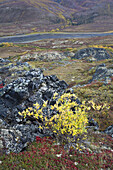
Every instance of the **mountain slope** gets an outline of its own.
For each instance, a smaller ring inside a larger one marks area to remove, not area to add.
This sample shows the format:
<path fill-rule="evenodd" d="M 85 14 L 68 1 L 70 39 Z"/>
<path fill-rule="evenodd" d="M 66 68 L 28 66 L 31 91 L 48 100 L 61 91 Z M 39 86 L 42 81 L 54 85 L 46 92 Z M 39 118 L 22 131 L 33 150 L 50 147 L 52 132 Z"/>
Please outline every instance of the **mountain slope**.
<path fill-rule="evenodd" d="M 0 22 L 4 23 L 5 22 L 12 22 L 26 20 L 35 20 L 44 19 L 50 17 L 50 18 L 55 16 L 64 20 L 65 20 L 64 16 L 68 15 L 74 10 L 68 9 L 55 2 L 47 0 L 7 0 L 9 1 L 5 0 L 6 1 L 1 0 L 0 3 Z"/>
<path fill-rule="evenodd" d="M 85 24 L 93 22 L 95 18 L 102 16 L 112 16 L 113 14 L 113 0 L 99 0 L 101 1 L 95 0 L 0 0 L 0 25 L 1 29 L 0 30 L 10 26 L 17 28 L 18 27 L 22 30 L 27 28 L 28 26 L 31 30 L 38 31 L 45 31 L 43 30 L 49 31 L 53 29 L 56 30 L 61 30 L 67 27 L 77 25 Z"/>

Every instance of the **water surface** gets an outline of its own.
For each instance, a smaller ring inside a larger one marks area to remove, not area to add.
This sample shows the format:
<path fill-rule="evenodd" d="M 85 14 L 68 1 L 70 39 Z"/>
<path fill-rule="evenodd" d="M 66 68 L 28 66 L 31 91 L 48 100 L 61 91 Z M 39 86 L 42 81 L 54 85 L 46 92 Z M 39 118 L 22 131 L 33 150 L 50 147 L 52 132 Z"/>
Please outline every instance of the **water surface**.
<path fill-rule="evenodd" d="M 52 39 L 67 38 L 87 38 L 96 37 L 100 37 L 109 35 L 113 35 L 113 33 L 57 33 L 55 34 L 51 33 L 48 33 L 44 34 L 38 34 L 22 35 L 10 36 L 4 37 L 0 37 L 0 43 L 6 42 L 13 43 L 25 43 L 32 42 L 40 40 L 48 39 Z"/>

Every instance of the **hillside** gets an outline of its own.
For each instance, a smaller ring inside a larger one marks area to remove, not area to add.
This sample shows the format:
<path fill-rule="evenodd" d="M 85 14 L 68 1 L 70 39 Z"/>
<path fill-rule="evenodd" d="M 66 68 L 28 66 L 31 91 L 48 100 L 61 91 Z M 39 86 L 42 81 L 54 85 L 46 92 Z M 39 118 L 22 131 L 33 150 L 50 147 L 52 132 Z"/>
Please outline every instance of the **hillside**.
<path fill-rule="evenodd" d="M 62 30 L 69 31 L 73 31 L 76 27 L 79 28 L 79 25 L 83 25 L 83 29 L 87 27 L 87 24 L 92 24 L 96 22 L 99 22 L 101 16 L 101 23 L 107 20 L 107 25 L 111 25 L 107 28 L 106 27 L 106 23 L 103 25 L 100 24 L 100 27 L 105 27 L 104 31 L 109 31 L 113 30 L 113 24 L 112 20 L 113 12 L 113 1 L 111 0 L 105 1 L 107 0 L 100 0 L 99 2 L 96 0 L 0 0 L 0 30 L 1 36 L 3 35 L 28 33 L 32 32 L 49 31 L 64 31 Z M 79 31 L 83 31 L 80 28 Z M 97 31 L 101 31 L 98 28 Z M 68 28 L 69 30 L 66 29 Z"/>

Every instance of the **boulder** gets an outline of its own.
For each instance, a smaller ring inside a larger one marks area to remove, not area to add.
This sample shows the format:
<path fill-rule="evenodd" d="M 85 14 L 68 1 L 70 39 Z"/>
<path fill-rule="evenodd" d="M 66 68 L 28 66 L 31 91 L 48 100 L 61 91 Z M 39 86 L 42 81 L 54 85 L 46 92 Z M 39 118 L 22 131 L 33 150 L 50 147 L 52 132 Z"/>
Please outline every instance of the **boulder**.
<path fill-rule="evenodd" d="M 109 135 L 113 138 L 113 125 L 110 126 L 104 130 L 104 134 L 105 133 Z"/>
<path fill-rule="evenodd" d="M 2 151 L 3 152 L 7 153 L 7 154 L 11 152 L 19 153 L 21 151 L 26 148 L 29 142 L 33 142 L 36 138 L 36 136 L 38 136 L 42 137 L 40 132 L 39 131 L 38 125 L 29 123 L 24 125 L 25 124 L 16 124 L 13 126 L 11 126 L 7 124 L 1 119 L 0 120 L 0 132 L 1 136 L 0 141 L 0 148 Z"/>
<path fill-rule="evenodd" d="M 90 119 L 89 119 L 87 128 L 92 129 L 96 130 L 94 131 L 99 130 L 99 126 L 97 122 L 92 118 Z"/>
<path fill-rule="evenodd" d="M 22 56 L 20 56 L 20 60 L 18 60 L 22 62 L 31 61 L 38 61 L 36 60 L 43 61 L 49 61 L 60 60 L 66 58 L 66 55 L 65 57 L 64 53 L 59 52 L 55 51 L 51 51 L 49 52 L 40 52 L 42 53 L 36 52 L 32 53 L 28 53 Z"/>
<path fill-rule="evenodd" d="M 33 118 L 24 118 L 18 114 L 19 110 L 21 112 L 27 108 L 31 106 L 32 107 L 37 101 L 42 107 L 43 102 L 46 101 L 50 101 L 52 102 L 50 103 L 55 103 L 50 100 L 55 92 L 56 92 L 60 95 L 64 93 L 68 85 L 67 85 L 65 81 L 61 81 L 54 75 L 48 76 L 44 76 L 42 70 L 40 69 L 31 69 L 28 71 L 24 71 L 22 75 L 8 84 L 6 84 L 6 86 L 2 88 L 0 95 L 0 129 L 1 135 L 0 142 L 0 146 L 3 151 L 7 153 L 13 152 L 17 153 L 21 151 L 26 147 L 28 143 L 34 141 L 37 135 L 41 137 L 49 134 L 50 136 L 50 132 L 43 133 L 39 128 L 39 122 L 37 121 Z M 46 109 L 45 110 L 45 114 L 51 114 L 51 112 Z"/>
<path fill-rule="evenodd" d="M 74 56 L 71 57 L 71 59 L 81 59 L 79 60 L 84 59 L 88 61 L 97 61 L 106 59 L 110 59 L 111 58 L 107 51 L 103 48 L 84 48 L 86 49 L 82 49 L 76 52 Z"/>
<path fill-rule="evenodd" d="M 8 112 L 8 117 L 9 117 L 13 114 L 14 117 L 15 113 L 15 109 L 16 107 L 16 112 L 24 109 L 31 105 L 32 105 L 38 101 L 41 103 L 46 100 L 50 100 L 53 95 L 53 93 L 58 92 L 60 96 L 64 92 L 67 87 L 67 86 L 66 82 L 62 81 L 61 81 L 54 75 L 48 76 L 44 76 L 41 69 L 31 69 L 30 71 L 26 71 L 23 76 L 24 77 L 19 77 L 18 79 L 13 81 L 9 84 L 5 86 L 2 90 L 1 97 L 0 96 L 1 102 L 1 107 L 7 109 L 11 110 L 11 113 Z M 0 117 L 3 117 L 3 111 L 1 108 L 0 113 Z M 36 97 L 40 95 L 40 99 Z M 7 114 L 6 112 L 5 115 Z M 24 106 L 23 104 L 24 102 Z"/>
<path fill-rule="evenodd" d="M 91 80 L 90 79 L 90 83 L 93 81 L 101 81 L 105 83 L 106 84 L 110 83 L 111 81 L 111 77 L 113 77 L 113 69 L 111 68 L 107 68 L 105 64 L 103 64 L 105 63 L 101 64 L 98 66 L 97 67 L 95 72 Z"/>

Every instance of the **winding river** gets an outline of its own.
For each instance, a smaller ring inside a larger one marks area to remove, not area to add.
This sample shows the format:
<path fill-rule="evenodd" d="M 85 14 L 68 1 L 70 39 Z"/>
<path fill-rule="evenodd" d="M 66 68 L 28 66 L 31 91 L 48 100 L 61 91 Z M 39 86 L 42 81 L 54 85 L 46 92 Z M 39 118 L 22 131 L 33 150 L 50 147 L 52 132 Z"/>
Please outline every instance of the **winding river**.
<path fill-rule="evenodd" d="M 111 35 L 113 36 L 113 32 L 111 33 L 45 33 L 41 34 L 43 33 L 39 34 L 40 33 L 36 34 L 22 35 L 9 36 L 5 37 L 0 37 L 0 43 L 8 42 L 11 43 L 25 43 L 32 42 L 40 40 L 48 39 L 52 39 L 67 38 L 86 38 L 97 37 L 101 37 Z"/>

